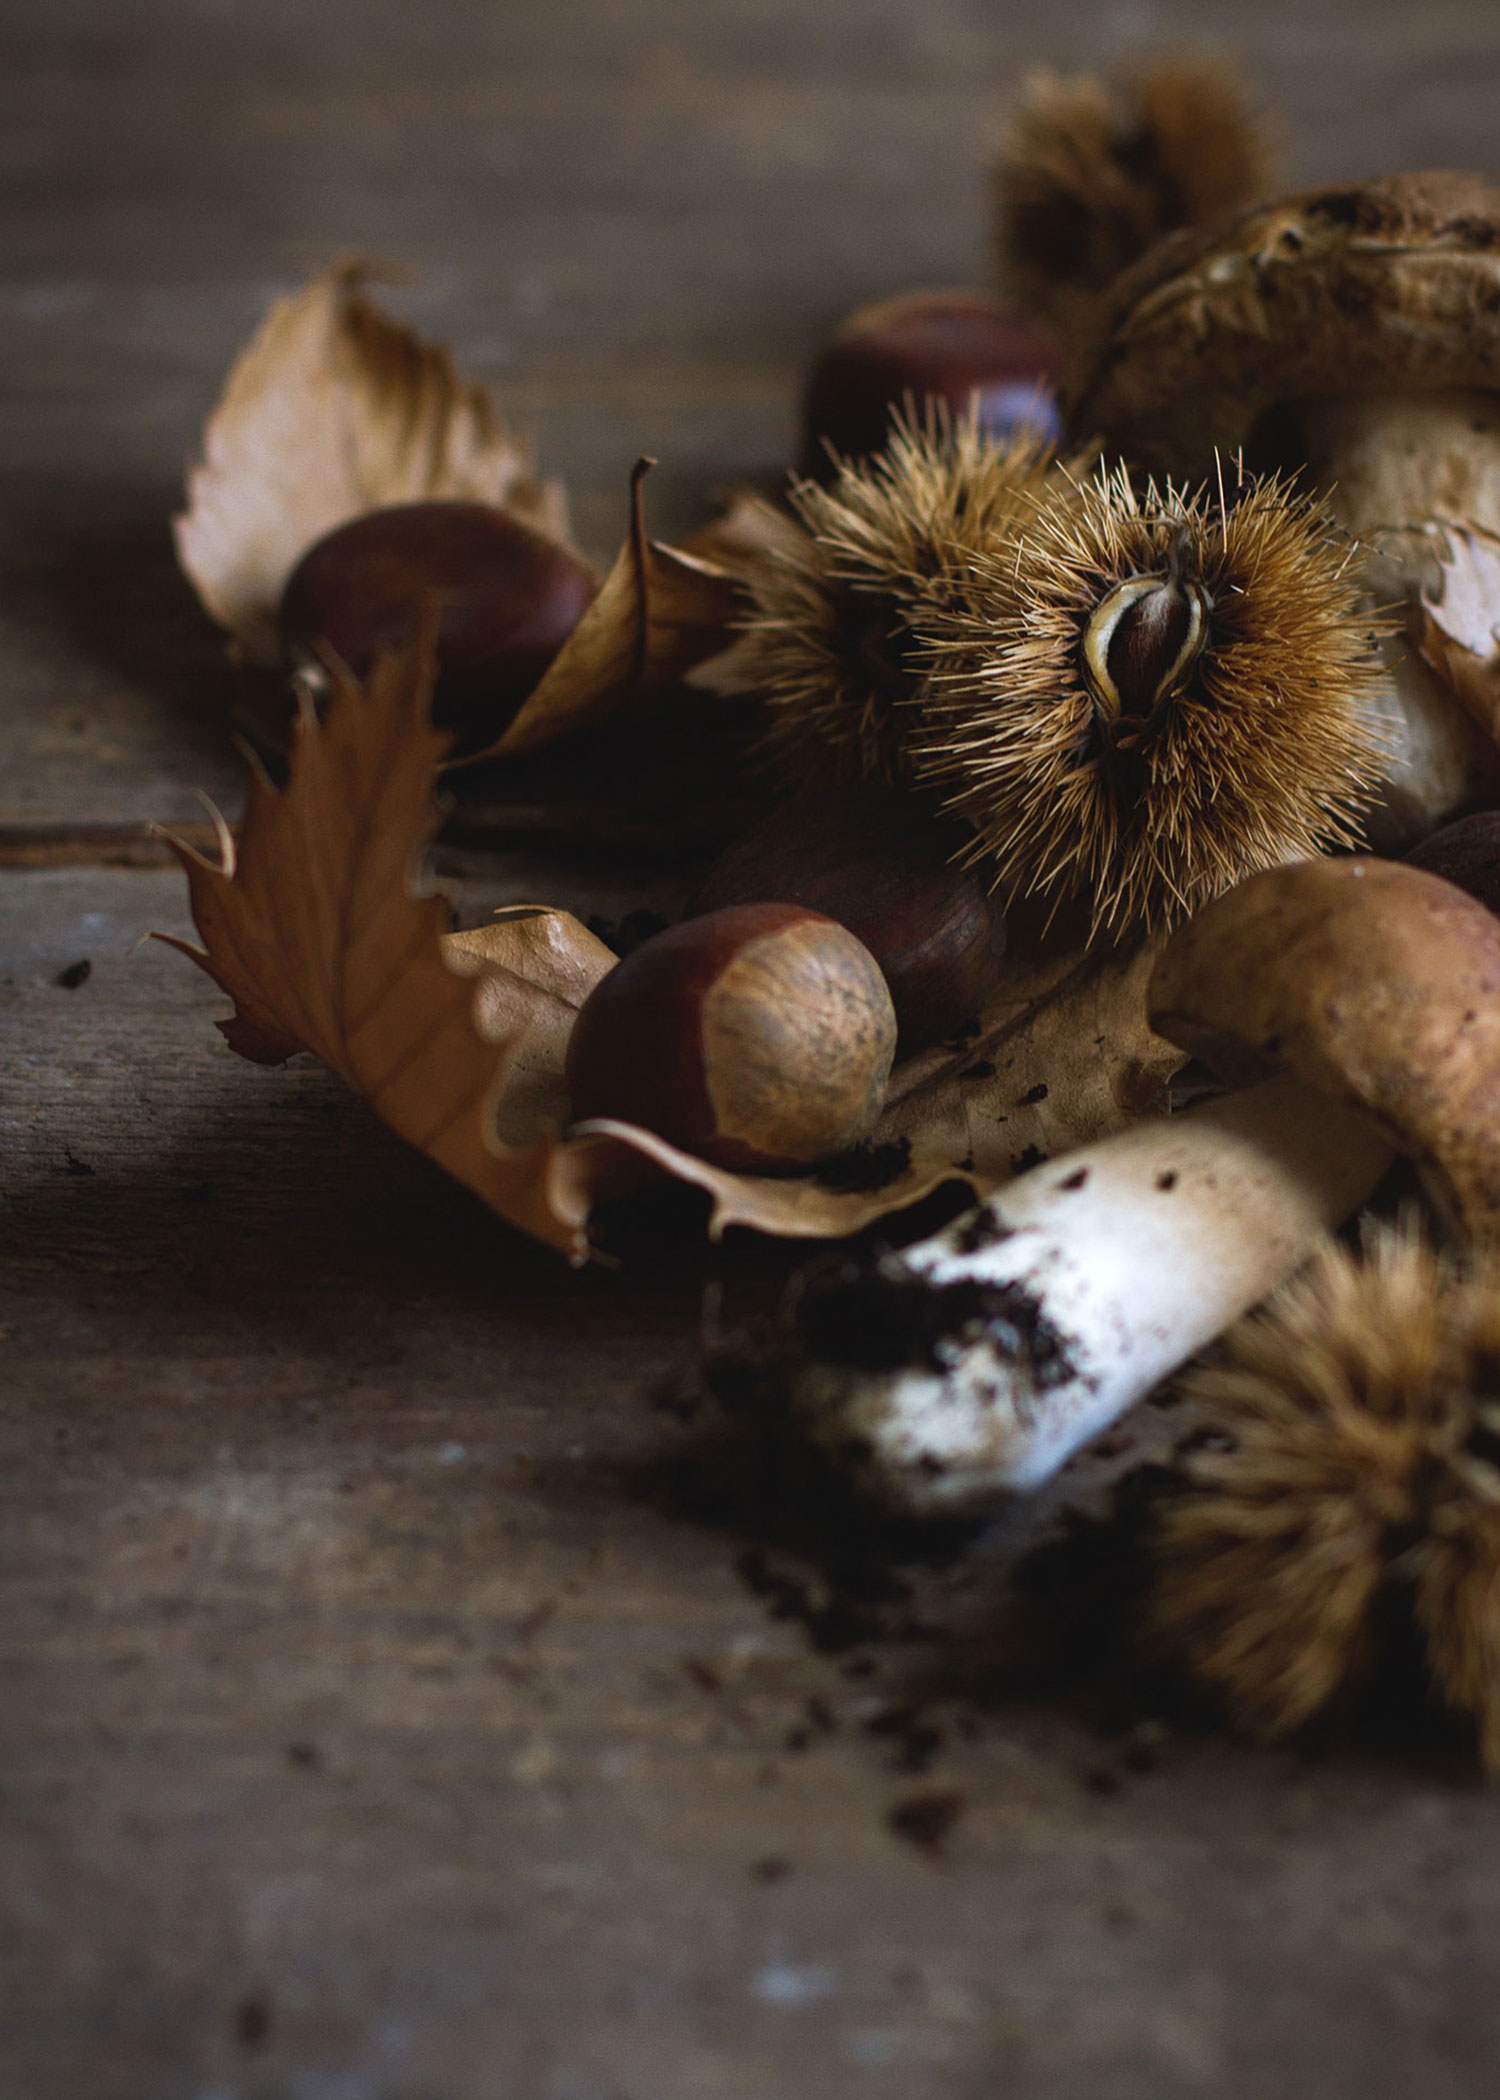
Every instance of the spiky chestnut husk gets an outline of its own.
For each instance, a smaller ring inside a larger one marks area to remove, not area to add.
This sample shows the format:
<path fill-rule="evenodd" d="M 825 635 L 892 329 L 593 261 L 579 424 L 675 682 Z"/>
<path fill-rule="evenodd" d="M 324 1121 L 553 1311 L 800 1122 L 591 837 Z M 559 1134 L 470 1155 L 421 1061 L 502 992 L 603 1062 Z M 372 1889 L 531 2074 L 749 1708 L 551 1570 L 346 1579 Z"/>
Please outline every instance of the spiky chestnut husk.
<path fill-rule="evenodd" d="M 947 808 L 975 826 L 975 859 L 988 858 L 1009 895 L 1091 899 L 1094 931 L 1118 935 L 1171 924 L 1260 869 L 1358 843 L 1360 820 L 1382 771 L 1382 749 L 1365 704 L 1378 676 L 1369 616 L 1362 613 L 1351 547 L 1325 508 L 1273 478 L 1195 495 L 1153 484 L 1138 495 L 1122 467 L 1081 482 L 1059 475 L 1016 546 L 971 555 L 964 590 L 912 614 L 927 642 L 928 689 L 908 741 L 915 778 L 942 791 Z"/>
<path fill-rule="evenodd" d="M 964 591 L 970 559 L 982 550 L 997 558 L 1031 516 L 1053 463 L 1050 447 L 1025 434 L 1003 442 L 983 435 L 969 416 L 955 421 L 934 404 L 920 423 L 902 418 L 884 452 L 859 463 L 842 462 L 831 485 L 796 484 L 790 499 L 801 529 L 794 543 L 773 548 L 747 579 L 754 601 L 744 644 L 746 670 L 768 705 L 764 753 L 788 786 L 842 785 L 861 780 L 900 782 L 910 777 L 904 748 L 921 681 L 912 668 L 911 623 L 918 609 L 944 604 Z"/>
<path fill-rule="evenodd" d="M 1067 336 L 1077 330 L 1112 281 L 1162 236 L 1180 227 L 1202 224 L 1252 204 L 1270 191 L 1271 159 L 1268 143 L 1240 82 L 1231 73 L 1200 60 L 1165 62 L 1133 81 L 1037 72 L 1028 79 L 995 168 L 996 240 L 1002 276 L 1013 293 Z"/>
<path fill-rule="evenodd" d="M 1213 1431 L 1183 1458 L 1186 1490 L 1163 1505 L 1147 1541 L 1155 1572 L 1144 1613 L 1148 1646 L 1188 1667 L 1244 1730 L 1272 1740 L 1290 1735 L 1359 1681 L 1375 1662 L 1396 1599 L 1422 1640 L 1429 1677 L 1443 1703 L 1475 1724 L 1487 1769 L 1500 1776 L 1500 1263 L 1459 1274 L 1410 1235 L 1388 1229 L 1370 1241 L 1363 1262 L 1332 1242 L 1268 1307 L 1230 1331 L 1217 1361 L 1186 1376 L 1180 1387 Z"/>

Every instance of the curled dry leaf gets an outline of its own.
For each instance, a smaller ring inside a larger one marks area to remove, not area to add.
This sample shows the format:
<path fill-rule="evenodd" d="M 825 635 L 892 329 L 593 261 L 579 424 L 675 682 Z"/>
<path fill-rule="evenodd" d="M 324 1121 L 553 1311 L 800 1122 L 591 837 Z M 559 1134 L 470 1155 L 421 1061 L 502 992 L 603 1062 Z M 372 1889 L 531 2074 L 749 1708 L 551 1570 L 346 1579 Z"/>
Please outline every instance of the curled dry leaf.
<path fill-rule="evenodd" d="M 179 561 L 210 615 L 229 631 L 248 663 L 272 668 L 278 661 L 276 614 L 284 584 L 303 553 L 336 526 L 374 507 L 428 499 L 466 499 L 504 506 L 538 529 L 566 538 L 562 486 L 533 482 L 527 448 L 501 428 L 486 391 L 460 377 L 446 348 L 421 338 L 366 297 L 370 266 L 353 260 L 336 264 L 297 293 L 276 302 L 235 364 L 204 433 L 200 460 L 188 475 L 188 509 L 173 522 Z"/>
<path fill-rule="evenodd" d="M 795 555 L 805 542 L 805 533 L 790 511 L 753 488 L 738 485 L 723 493 L 721 514 L 685 537 L 680 552 L 708 561 L 746 587 L 747 595 L 736 607 L 735 628 L 743 627 L 754 579 L 768 562 Z M 720 652 L 694 670 L 693 684 L 725 698 L 753 694 L 761 689 L 763 674 L 759 650 L 750 636 L 734 631 L 723 636 Z"/>
<path fill-rule="evenodd" d="M 630 527 L 624 545 L 588 612 L 499 740 L 465 762 L 470 764 L 528 754 L 564 734 L 591 726 L 637 695 L 674 682 L 727 647 L 741 603 L 736 577 L 715 562 L 648 539 L 644 526 L 641 486 L 654 461 L 643 457 L 632 471 Z"/>
<path fill-rule="evenodd" d="M 476 979 L 472 1012 L 474 1025 L 486 1042 L 509 1045 L 510 1055 L 502 1090 L 494 1096 L 494 1135 L 505 1145 L 520 1146 L 560 1130 L 570 1118 L 563 1073 L 566 1047 L 578 1011 L 599 979 L 615 965 L 616 953 L 568 913 L 544 906 L 515 906 L 501 912 L 485 927 L 443 936 L 442 957 L 450 971 Z"/>
<path fill-rule="evenodd" d="M 722 492 L 720 514 L 684 538 L 683 549 L 742 576 L 751 575 L 765 560 L 799 550 L 805 532 L 791 512 L 754 488 L 738 484 Z"/>
<path fill-rule="evenodd" d="M 1447 683 L 1485 731 L 1500 744 L 1500 538 L 1479 527 L 1454 523 L 1440 528 L 1444 547 L 1438 559 L 1438 589 L 1422 591 L 1420 648 L 1428 663 Z"/>
<path fill-rule="evenodd" d="M 236 1012 L 221 1026 L 232 1048 L 253 1061 L 277 1063 L 308 1049 L 341 1074 L 387 1124 L 513 1223 L 578 1260 L 588 1253 L 587 1221 L 597 1202 L 663 1176 L 700 1186 L 711 1199 L 711 1232 L 733 1223 L 784 1236 L 842 1238 L 955 1178 L 983 1187 L 1048 1151 L 1097 1134 L 1146 1109 L 1179 1056 L 1149 1034 L 1142 993 L 1150 956 L 1038 951 L 957 1048 L 906 1065 L 871 1146 L 812 1177 L 770 1178 L 721 1171 L 625 1123 L 567 1126 L 562 1066 L 574 1014 L 614 957 L 573 918 L 543 906 L 516 907 L 476 933 L 448 934 L 443 900 L 417 891 L 416 870 L 435 823 L 433 790 L 445 745 L 429 723 L 430 644 L 382 662 L 366 687 L 339 686 L 322 719 L 306 708 L 297 721 L 287 788 L 254 774 L 237 843 L 226 832 L 219 866 L 178 841 L 202 948 L 174 941 L 232 997 Z"/>

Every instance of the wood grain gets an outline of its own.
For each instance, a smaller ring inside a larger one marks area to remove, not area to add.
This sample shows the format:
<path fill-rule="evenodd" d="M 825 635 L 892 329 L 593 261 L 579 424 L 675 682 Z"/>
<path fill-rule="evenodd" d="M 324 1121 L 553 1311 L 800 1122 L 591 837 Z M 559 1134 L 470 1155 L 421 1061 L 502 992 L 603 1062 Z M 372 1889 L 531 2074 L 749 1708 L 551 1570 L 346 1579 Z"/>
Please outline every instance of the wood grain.
<path fill-rule="evenodd" d="M 708 1285 L 729 1317 L 775 1302 L 789 1258 L 765 1246 L 702 1253 L 680 1216 L 635 1216 L 613 1267 L 573 1275 L 401 1150 L 317 1067 L 251 1070 L 220 1043 L 215 990 L 141 933 L 183 926 L 181 881 L 136 859 L 150 821 L 202 822 L 195 786 L 233 805 L 232 677 L 172 565 L 166 521 L 221 373 L 271 297 L 344 248 L 379 253 L 411 274 L 395 301 L 490 381 L 572 489 L 583 542 L 604 557 L 622 529 L 629 462 L 655 451 L 654 526 L 691 524 L 715 482 L 775 472 L 789 445 L 797 370 L 819 333 L 863 297 L 985 274 L 979 154 L 1022 65 L 1111 61 L 1156 41 L 1231 42 L 1286 116 L 1298 180 L 1443 161 L 1494 168 L 1500 17 L 1479 2 L 1084 5 L 1051 13 L 969 0 L 699 0 L 206 5 L 196 0 L 9 0 L 0 37 L 0 1233 L 0 2091 L 41 2100 L 1190 2100 L 1469 2100 L 1494 2086 L 1500 1813 L 1460 1754 L 1426 1743 L 1273 1756 L 1015 1676 L 1005 1577 L 1025 1532 L 1002 1529 L 944 1567 L 898 1560 L 895 1599 L 853 1595 L 871 1569 L 710 1465 L 705 1431 L 646 1398 L 693 1349 Z M 462 914 L 540 897 L 588 913 L 675 909 L 709 833 L 607 838 L 603 788 L 592 851 L 563 857 L 517 838 L 460 887 Z"/>

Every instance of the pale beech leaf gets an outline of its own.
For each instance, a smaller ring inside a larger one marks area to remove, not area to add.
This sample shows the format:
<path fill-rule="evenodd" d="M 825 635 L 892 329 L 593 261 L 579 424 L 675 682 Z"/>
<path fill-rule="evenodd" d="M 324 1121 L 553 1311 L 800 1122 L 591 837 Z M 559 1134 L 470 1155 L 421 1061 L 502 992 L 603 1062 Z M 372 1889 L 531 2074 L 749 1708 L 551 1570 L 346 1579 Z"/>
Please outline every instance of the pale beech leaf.
<path fill-rule="evenodd" d="M 234 366 L 203 435 L 200 459 L 188 475 L 187 508 L 174 525 L 179 560 L 211 616 L 229 631 L 250 663 L 271 666 L 277 662 L 276 613 L 284 584 L 303 553 L 336 526 L 375 507 L 428 499 L 467 499 L 499 505 L 559 539 L 567 535 L 561 487 L 531 480 L 529 448 L 502 428 L 485 389 L 460 377 L 449 353 L 385 313 L 365 293 L 373 271 L 360 261 L 345 261 L 274 304 Z"/>

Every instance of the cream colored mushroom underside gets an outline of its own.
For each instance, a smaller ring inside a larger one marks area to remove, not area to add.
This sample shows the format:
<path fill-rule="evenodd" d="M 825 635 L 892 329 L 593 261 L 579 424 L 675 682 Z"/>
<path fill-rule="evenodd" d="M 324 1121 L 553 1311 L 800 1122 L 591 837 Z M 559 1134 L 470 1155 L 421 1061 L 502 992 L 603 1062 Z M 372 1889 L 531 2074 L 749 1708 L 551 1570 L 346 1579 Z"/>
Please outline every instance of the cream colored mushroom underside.
<path fill-rule="evenodd" d="M 1370 548 L 1365 567 L 1370 607 L 1406 607 L 1406 634 L 1392 634 L 1381 649 L 1387 675 L 1374 703 L 1391 752 L 1384 793 L 1368 824 L 1369 842 L 1376 851 L 1397 854 L 1458 811 L 1500 802 L 1500 753 L 1411 645 L 1422 588 L 1437 581 L 1442 522 L 1463 521 L 1500 534 L 1500 394 L 1458 388 L 1415 394 L 1386 393 L 1319 398 L 1299 404 L 1311 484 L 1330 493 L 1335 515 Z"/>

